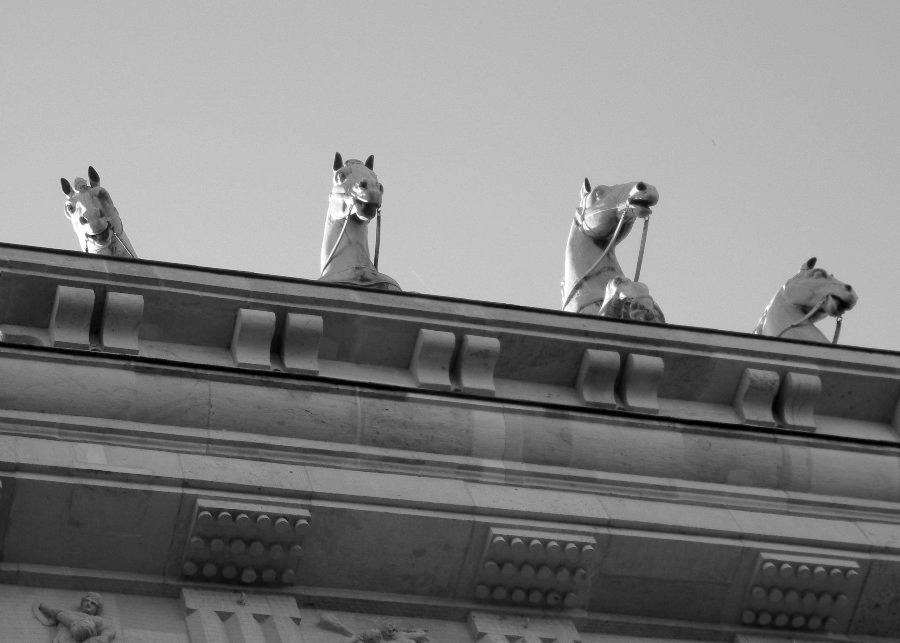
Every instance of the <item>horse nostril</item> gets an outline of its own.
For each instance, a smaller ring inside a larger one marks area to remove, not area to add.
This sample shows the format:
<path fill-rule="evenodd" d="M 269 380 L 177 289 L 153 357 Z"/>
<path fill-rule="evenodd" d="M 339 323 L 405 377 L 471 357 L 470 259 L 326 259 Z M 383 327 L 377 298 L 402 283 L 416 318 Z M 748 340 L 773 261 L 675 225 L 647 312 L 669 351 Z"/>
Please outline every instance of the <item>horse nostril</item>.
<path fill-rule="evenodd" d="M 365 189 L 369 188 L 368 187 L 368 182 L 364 180 L 359 183 L 360 188 Z"/>
<path fill-rule="evenodd" d="M 851 285 L 845 285 L 846 290 L 851 291 L 853 290 Z"/>
<path fill-rule="evenodd" d="M 636 189 L 640 191 L 645 191 L 647 188 L 646 184 L 642 182 L 638 182 L 636 185 Z"/>

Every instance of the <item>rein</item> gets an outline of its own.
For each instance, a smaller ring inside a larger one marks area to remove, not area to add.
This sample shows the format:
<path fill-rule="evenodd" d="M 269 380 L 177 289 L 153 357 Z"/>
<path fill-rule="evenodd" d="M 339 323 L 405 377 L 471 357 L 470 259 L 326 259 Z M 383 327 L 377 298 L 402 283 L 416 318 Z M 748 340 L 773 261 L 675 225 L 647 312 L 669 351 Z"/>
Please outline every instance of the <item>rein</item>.
<path fill-rule="evenodd" d="M 626 213 L 628 209 L 632 208 L 631 203 L 627 202 L 626 208 L 620 217 L 611 239 L 600 256 L 588 270 L 578 279 L 569 292 L 562 307 L 564 310 L 586 281 L 614 246 L 624 223 Z M 579 218 L 579 211 L 584 212 L 584 198 L 582 203 L 576 211 L 575 219 L 578 224 L 579 229 L 583 234 L 587 234 L 584 230 L 584 221 L 583 216 Z M 601 212 L 613 210 L 619 208 L 611 208 Z"/>

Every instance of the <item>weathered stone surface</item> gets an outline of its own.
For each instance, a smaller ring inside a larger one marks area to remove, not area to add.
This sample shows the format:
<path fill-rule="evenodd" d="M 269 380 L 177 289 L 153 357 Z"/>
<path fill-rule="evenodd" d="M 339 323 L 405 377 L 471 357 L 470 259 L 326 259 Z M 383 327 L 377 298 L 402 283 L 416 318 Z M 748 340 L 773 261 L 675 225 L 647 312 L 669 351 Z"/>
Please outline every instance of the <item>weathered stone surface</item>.
<path fill-rule="evenodd" d="M 108 292 L 104 303 L 101 333 L 101 346 L 106 350 L 128 354 L 138 354 L 140 328 L 143 316 L 144 302 L 143 296 L 128 293 Z"/>
<path fill-rule="evenodd" d="M 274 312 L 241 308 L 237 312 L 231 346 L 231 353 L 236 366 L 267 369 L 271 367 L 271 359 L 270 355 L 272 342 L 275 330 L 275 316 Z"/>
<path fill-rule="evenodd" d="M 49 325 L 49 336 L 51 345 L 62 348 L 74 348 L 85 349 L 90 348 L 90 325 L 94 304 L 94 292 L 90 289 L 59 285 L 56 290 L 56 296 Z"/>

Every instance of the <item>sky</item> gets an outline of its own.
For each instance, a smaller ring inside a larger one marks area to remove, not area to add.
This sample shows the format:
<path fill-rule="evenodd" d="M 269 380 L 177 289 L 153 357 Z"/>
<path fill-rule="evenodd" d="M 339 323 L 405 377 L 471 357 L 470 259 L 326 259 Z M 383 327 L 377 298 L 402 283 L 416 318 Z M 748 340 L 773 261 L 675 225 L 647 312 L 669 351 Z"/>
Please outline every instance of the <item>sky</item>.
<path fill-rule="evenodd" d="M 75 250 L 79 244 L 64 214 L 59 178 L 86 177 L 89 164 L 97 168 L 140 258 L 311 279 L 317 278 L 334 153 L 363 160 L 372 153 L 384 193 L 380 268 L 408 291 L 559 310 L 565 244 L 583 180 L 609 185 L 641 180 L 657 187 L 661 198 L 651 217 L 641 276 L 670 323 L 750 333 L 773 294 L 811 256 L 858 292 L 859 304 L 844 317 L 841 344 L 900 351 L 899 232 L 893 190 L 900 172 L 900 2 L 763 1 L 372 2 L 52 2 L 7 0 L 0 23 L 0 173 L 6 185 L 2 242 Z M 641 236 L 637 228 L 615 251 L 627 274 L 633 274 Z M 835 324 L 828 319 L 819 326 L 830 337 Z"/>

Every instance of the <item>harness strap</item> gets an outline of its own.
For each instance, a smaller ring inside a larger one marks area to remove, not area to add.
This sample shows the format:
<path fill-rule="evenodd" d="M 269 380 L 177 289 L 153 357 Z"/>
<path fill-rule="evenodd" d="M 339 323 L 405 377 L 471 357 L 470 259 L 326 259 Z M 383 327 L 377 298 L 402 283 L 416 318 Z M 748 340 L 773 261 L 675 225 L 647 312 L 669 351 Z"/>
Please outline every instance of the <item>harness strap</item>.
<path fill-rule="evenodd" d="M 635 282 L 639 281 L 647 236 L 649 223 L 649 216 L 644 218 L 641 242 L 637 262 L 634 279 Z"/>
<path fill-rule="evenodd" d="M 376 272 L 378 269 L 378 263 L 380 244 L 381 218 L 381 212 L 379 208 L 376 217 L 376 240 L 374 254 L 374 258 L 373 262 Z"/>

